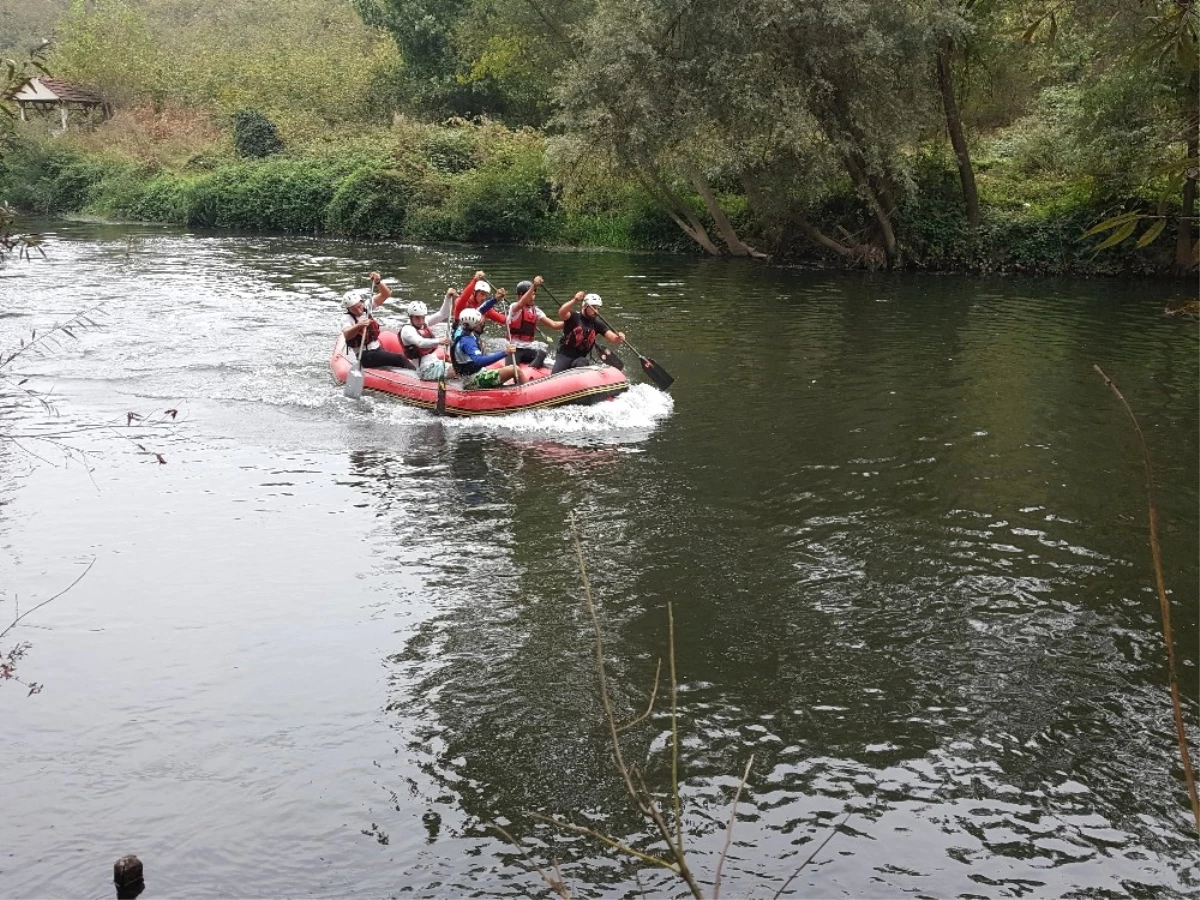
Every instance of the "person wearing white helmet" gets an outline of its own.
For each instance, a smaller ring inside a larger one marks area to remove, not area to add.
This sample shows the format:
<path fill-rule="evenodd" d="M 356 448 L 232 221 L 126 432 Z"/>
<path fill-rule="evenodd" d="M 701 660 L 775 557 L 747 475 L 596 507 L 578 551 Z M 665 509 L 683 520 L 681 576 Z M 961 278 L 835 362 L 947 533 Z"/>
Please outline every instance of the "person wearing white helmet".
<path fill-rule="evenodd" d="M 552 372 L 556 373 L 573 367 L 591 365 L 589 355 L 598 333 L 611 343 L 620 345 L 625 339 L 624 333 L 614 331 L 600 316 L 598 311 L 602 306 L 602 298 L 596 293 L 585 293 L 581 290 L 559 308 L 559 316 L 563 324 L 563 334 L 559 342 L 554 366 Z M 576 303 L 583 303 L 580 310 L 573 309 Z"/>
<path fill-rule="evenodd" d="M 544 279 L 539 274 L 531 281 L 525 280 L 518 283 L 516 293 L 518 300 L 510 306 L 507 316 L 508 341 L 517 347 L 516 362 L 539 368 L 543 365 L 548 349 L 546 343 L 535 340 L 538 326 L 557 331 L 563 329 L 563 322 L 550 319 L 536 304 L 536 290 L 544 284 Z"/>
<path fill-rule="evenodd" d="M 410 321 L 401 329 L 400 338 L 406 357 L 416 364 L 420 378 L 427 381 L 439 381 L 451 374 L 449 363 L 437 357 L 437 347 L 449 345 L 449 337 L 438 338 L 433 334 L 432 327 L 448 320 L 456 293 L 452 289 L 447 291 L 441 309 L 430 315 L 426 304 L 421 301 L 413 301 L 408 304 L 407 311 Z"/>
<path fill-rule="evenodd" d="M 519 365 L 507 365 L 497 369 L 487 368 L 516 350 L 510 345 L 499 351 L 487 354 L 482 351 L 480 335 L 484 326 L 484 315 L 496 299 L 491 298 L 482 309 L 468 308 L 464 309 L 458 320 L 458 326 L 451 344 L 451 354 L 454 367 L 458 374 L 463 377 L 463 385 L 465 389 L 497 387 L 513 380 L 518 386 L 521 382 Z"/>
<path fill-rule="evenodd" d="M 453 317 L 455 321 L 459 319 L 463 310 L 467 308 L 482 308 L 492 291 L 491 285 L 484 278 L 485 273 L 481 270 L 476 272 L 474 276 L 455 301 Z M 484 313 L 485 317 L 499 324 L 504 324 L 504 317 L 497 310 L 490 310 Z M 502 288 L 497 299 L 502 299 L 505 295 Z"/>
<path fill-rule="evenodd" d="M 379 339 L 381 329 L 379 323 L 365 311 L 368 301 L 374 309 L 380 306 L 392 295 L 390 289 L 377 272 L 371 272 L 369 277 L 375 288 L 374 296 L 370 291 L 350 291 L 343 296 L 342 303 L 346 312 L 342 322 L 342 333 L 348 350 L 357 354 L 361 365 L 366 368 L 393 367 L 412 369 L 417 367 L 401 353 L 395 353 L 382 348 Z"/>

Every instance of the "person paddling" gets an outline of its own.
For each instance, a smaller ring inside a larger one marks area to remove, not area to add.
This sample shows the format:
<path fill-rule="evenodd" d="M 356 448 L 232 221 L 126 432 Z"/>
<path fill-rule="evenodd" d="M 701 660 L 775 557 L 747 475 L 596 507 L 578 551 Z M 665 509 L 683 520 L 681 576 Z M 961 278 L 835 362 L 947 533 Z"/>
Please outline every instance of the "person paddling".
<path fill-rule="evenodd" d="M 520 385 L 520 374 L 518 365 L 507 365 L 497 369 L 484 368 L 514 352 L 515 348 L 510 345 L 503 350 L 489 354 L 482 353 L 479 336 L 484 326 L 483 316 L 495 301 L 488 300 L 481 309 L 470 308 L 464 309 L 458 321 L 458 326 L 451 345 L 451 352 L 454 368 L 463 379 L 463 387 L 467 389 L 497 387 L 511 380 Z"/>
<path fill-rule="evenodd" d="M 390 288 L 383 281 L 378 272 L 372 272 L 369 277 L 375 288 L 374 297 L 365 291 L 351 291 L 344 295 L 342 302 L 347 314 L 343 318 L 342 332 L 347 348 L 359 355 L 360 365 L 365 368 L 392 367 L 414 369 L 415 365 L 402 354 L 383 349 L 379 340 L 381 329 L 379 323 L 365 311 L 368 300 L 373 308 L 379 308 L 391 295 Z"/>
<path fill-rule="evenodd" d="M 463 311 L 468 308 L 482 308 L 492 292 L 490 284 L 484 280 L 485 273 L 480 269 L 469 282 L 454 303 L 453 320 L 459 320 Z M 489 306 L 484 314 L 490 320 L 504 325 L 505 320 L 503 315 Z"/>
<path fill-rule="evenodd" d="M 559 342 L 552 374 L 574 367 L 590 365 L 589 353 L 594 345 L 597 333 L 602 334 L 610 343 L 619 344 L 625 341 L 625 333 L 614 331 L 599 315 L 598 311 L 603 305 L 601 295 L 579 291 L 559 308 L 559 316 L 562 321 L 563 334 Z M 574 304 L 582 302 L 581 310 L 573 310 Z"/>
<path fill-rule="evenodd" d="M 542 310 L 535 305 L 537 288 L 541 287 L 544 283 L 542 276 L 538 275 L 532 281 L 524 280 L 518 284 L 516 292 L 518 299 L 509 309 L 507 318 L 508 336 L 509 342 L 517 347 L 516 362 L 529 365 L 539 369 L 544 363 L 548 349 L 546 344 L 536 340 L 536 332 L 539 325 L 550 330 L 562 330 L 564 322 L 551 320 Z"/>
<path fill-rule="evenodd" d="M 402 328 L 400 336 L 406 357 L 416 364 L 420 378 L 425 381 L 439 381 L 453 374 L 448 363 L 438 358 L 436 351 L 439 346 L 449 346 L 449 338 L 438 338 L 434 334 L 431 327 L 447 320 L 456 294 L 451 290 L 446 293 L 441 309 L 430 316 L 425 302 L 415 300 L 407 305 L 409 323 Z"/>

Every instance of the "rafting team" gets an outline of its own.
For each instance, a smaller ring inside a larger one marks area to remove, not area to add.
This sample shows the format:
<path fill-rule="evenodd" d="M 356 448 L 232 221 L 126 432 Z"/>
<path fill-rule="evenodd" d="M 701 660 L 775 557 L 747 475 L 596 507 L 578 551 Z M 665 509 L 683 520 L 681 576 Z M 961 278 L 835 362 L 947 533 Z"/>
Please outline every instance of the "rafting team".
<path fill-rule="evenodd" d="M 545 280 L 539 275 L 516 286 L 517 299 L 504 315 L 494 307 L 508 295 L 503 287 L 494 292 L 479 270 L 459 294 L 449 288 L 438 311 L 430 314 L 425 303 L 416 299 L 407 305 L 408 322 L 398 334 L 403 353 L 384 350 L 379 341 L 380 326 L 366 309 L 367 301 L 375 309 L 391 298 L 391 290 L 376 271 L 369 275 L 374 291 L 352 291 L 343 296 L 344 315 L 342 332 L 347 347 L 359 355 L 360 363 L 365 368 L 393 367 L 414 370 L 424 382 L 460 377 L 465 388 L 497 387 L 507 383 L 523 384 L 521 363 L 540 369 L 545 363 L 548 346 L 535 338 L 538 326 L 561 333 L 553 363 L 552 375 L 577 366 L 592 365 L 590 354 L 598 334 L 615 345 L 625 341 L 625 333 L 614 331 L 598 314 L 603 302 L 599 294 L 578 292 L 558 309 L 558 320 L 551 319 L 536 306 L 536 293 Z M 485 354 L 481 337 L 487 320 L 506 326 L 506 344 L 502 350 Z M 449 337 L 436 337 L 431 328 L 448 320 L 452 323 Z M 448 361 L 438 358 L 438 347 L 448 347 Z M 487 367 L 507 357 L 512 363 L 493 369 Z"/>

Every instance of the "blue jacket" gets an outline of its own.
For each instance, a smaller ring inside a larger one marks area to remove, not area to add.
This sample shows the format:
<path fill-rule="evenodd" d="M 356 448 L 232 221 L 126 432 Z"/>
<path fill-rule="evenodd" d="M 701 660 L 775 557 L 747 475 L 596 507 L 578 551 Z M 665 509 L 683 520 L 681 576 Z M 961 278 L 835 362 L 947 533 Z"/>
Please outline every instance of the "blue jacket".
<path fill-rule="evenodd" d="M 504 358 L 506 353 L 502 351 L 484 355 L 480 346 L 478 336 L 472 332 L 463 332 L 461 328 L 456 331 L 452 346 L 452 356 L 455 369 L 461 375 L 468 376 L 476 373 L 487 366 Z M 495 306 L 496 298 L 491 297 L 478 308 L 482 315 Z"/>

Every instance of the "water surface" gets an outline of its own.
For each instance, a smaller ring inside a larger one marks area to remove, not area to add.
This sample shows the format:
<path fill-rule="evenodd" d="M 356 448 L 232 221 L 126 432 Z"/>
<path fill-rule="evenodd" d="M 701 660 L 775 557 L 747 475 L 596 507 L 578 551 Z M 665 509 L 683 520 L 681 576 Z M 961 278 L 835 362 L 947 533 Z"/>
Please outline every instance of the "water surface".
<path fill-rule="evenodd" d="M 1197 722 L 1198 357 L 1195 324 L 1159 315 L 1178 290 L 1161 282 L 992 280 L 809 272 L 676 257 L 196 235 L 137 227 L 55 226 L 47 260 L 0 270 L 0 335 L 3 346 L 91 304 L 104 304 L 103 326 L 14 367 L 56 398 L 60 424 L 124 421 L 125 413 L 180 409 L 180 424 L 80 435 L 91 469 L 0 443 L 0 612 L 6 617 L 61 590 L 94 558 L 87 577 L 16 633 L 35 645 L 21 672 L 46 690 L 0 689 L 6 744 L 0 775 L 0 896 L 107 896 L 111 862 L 128 851 L 145 861 L 149 896 L 544 896 L 544 884 L 488 825 L 504 823 L 541 863 L 555 858 L 577 896 L 679 893 L 668 877 L 536 823 L 530 813 L 562 814 L 653 850 L 654 839 L 625 799 L 609 758 L 591 655 L 591 633 L 566 518 L 575 511 L 603 624 L 614 700 L 623 718 L 644 710 L 675 610 L 685 834 L 699 878 L 711 882 L 740 770 L 755 755 L 721 889 L 725 896 L 771 896 L 848 812 L 851 818 L 789 886 L 787 896 L 1178 896 L 1200 888 L 1171 717 L 1148 546 L 1140 450 L 1118 403 L 1091 368 L 1100 363 L 1138 409 L 1155 460 L 1164 555 L 1190 723 Z M 374 268 L 397 279 L 397 297 L 432 302 L 479 267 L 504 286 L 540 272 L 560 300 L 581 288 L 601 292 L 609 318 L 678 379 L 669 397 L 644 384 L 609 404 L 484 421 L 443 421 L 379 397 L 347 402 L 327 374 L 341 293 Z M 662 704 L 629 738 L 628 753 L 657 792 L 670 786 L 670 709 Z M 10 429 L 44 427 L 46 414 L 26 405 L 0 411 Z"/>

